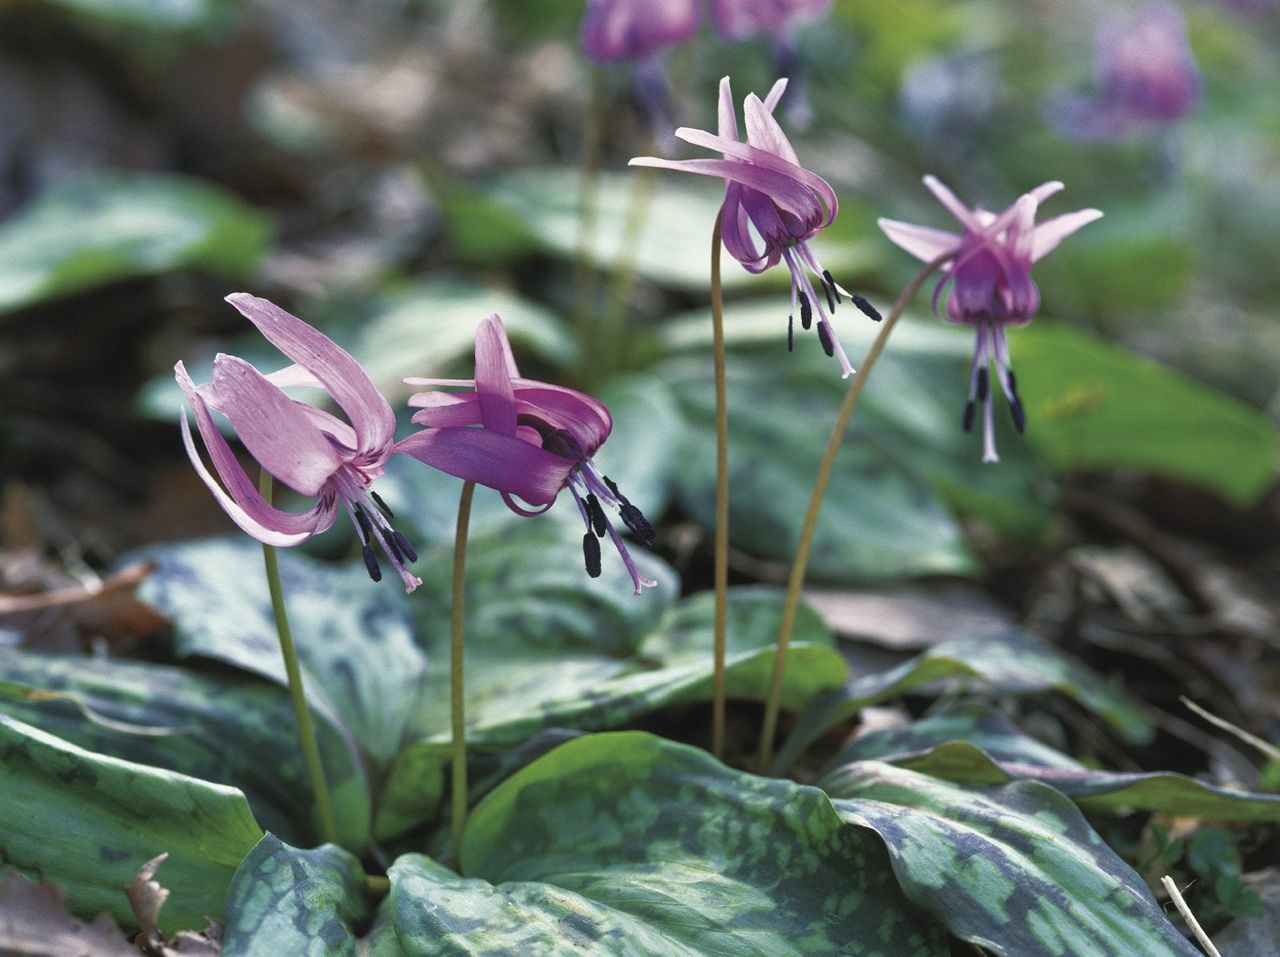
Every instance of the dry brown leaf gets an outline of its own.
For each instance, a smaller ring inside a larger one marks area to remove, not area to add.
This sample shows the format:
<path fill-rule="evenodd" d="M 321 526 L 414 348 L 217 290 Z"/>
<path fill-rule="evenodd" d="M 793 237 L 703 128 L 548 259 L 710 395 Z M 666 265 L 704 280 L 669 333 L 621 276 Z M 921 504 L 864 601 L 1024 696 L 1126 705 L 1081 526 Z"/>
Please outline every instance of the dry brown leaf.
<path fill-rule="evenodd" d="M 157 872 L 168 856 L 167 851 L 144 863 L 133 880 L 124 890 L 141 929 L 134 942 L 149 957 L 173 957 L 178 954 L 187 957 L 217 957 L 221 952 L 221 927 L 211 919 L 205 932 L 180 931 L 170 942 L 157 928 L 159 913 L 171 892 L 154 879 Z"/>
<path fill-rule="evenodd" d="M 110 915 L 100 915 L 91 925 L 66 914 L 66 892 L 52 881 L 34 885 L 14 872 L 0 884 L 0 953 L 10 957 L 138 957 L 138 951 L 129 943 Z"/>
<path fill-rule="evenodd" d="M 830 629 L 841 636 L 862 639 L 891 649 L 916 650 L 929 647 L 959 636 L 1002 634 L 1013 625 L 1012 617 L 976 587 L 955 583 L 937 585 L 915 585 L 866 591 L 805 591 L 804 598 L 819 614 Z"/>

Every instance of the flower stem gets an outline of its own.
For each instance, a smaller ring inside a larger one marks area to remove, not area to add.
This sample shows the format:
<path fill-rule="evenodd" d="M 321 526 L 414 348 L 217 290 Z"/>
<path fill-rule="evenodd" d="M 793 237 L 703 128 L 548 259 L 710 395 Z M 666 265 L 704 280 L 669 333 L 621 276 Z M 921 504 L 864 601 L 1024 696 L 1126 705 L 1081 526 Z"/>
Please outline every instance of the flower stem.
<path fill-rule="evenodd" d="M 809 556 L 826 488 L 840 447 L 865 384 L 901 315 L 929 276 L 954 254 L 949 252 L 927 264 L 906 286 L 895 301 L 878 334 L 860 365 L 841 406 L 817 473 L 790 572 L 762 727 L 758 763 L 760 773 L 768 774 L 776 731 L 787 654 L 793 631 Z"/>
<path fill-rule="evenodd" d="M 276 547 L 263 543 L 264 566 L 281 650 L 286 670 L 288 689 L 297 724 L 299 741 L 310 780 L 324 840 L 329 843 L 338 844 L 338 836 L 336 820 L 310 713 L 306 700 L 302 677 L 289 623 L 280 579 Z M 259 488 L 264 499 L 270 504 L 272 498 L 273 482 L 271 474 L 264 469 L 260 473 Z"/>
<path fill-rule="evenodd" d="M 590 89 L 584 125 L 578 200 L 578 227 L 574 285 L 574 324 L 582 353 L 581 370 L 585 377 L 590 373 L 595 353 L 595 328 L 591 320 L 596 289 L 595 271 L 591 261 L 591 248 L 595 241 L 599 185 L 600 139 L 605 96 L 603 71 L 593 66 L 590 73 Z"/>
<path fill-rule="evenodd" d="M 713 332 L 714 374 L 716 413 L 716 489 L 714 551 L 714 577 L 715 597 L 714 618 L 712 751 L 717 760 L 724 758 L 726 713 L 726 679 L 725 668 L 728 566 L 728 436 L 722 289 L 721 284 L 721 215 L 717 215 L 713 230 L 711 253 L 711 301 Z"/>
<path fill-rule="evenodd" d="M 451 827 L 455 862 L 460 868 L 462 834 L 467 814 L 467 783 L 464 672 L 464 615 L 466 550 L 470 515 L 475 482 L 465 481 L 462 489 L 457 516 L 453 569 L 451 616 L 451 673 L 452 773 L 451 797 L 452 801 Z"/>

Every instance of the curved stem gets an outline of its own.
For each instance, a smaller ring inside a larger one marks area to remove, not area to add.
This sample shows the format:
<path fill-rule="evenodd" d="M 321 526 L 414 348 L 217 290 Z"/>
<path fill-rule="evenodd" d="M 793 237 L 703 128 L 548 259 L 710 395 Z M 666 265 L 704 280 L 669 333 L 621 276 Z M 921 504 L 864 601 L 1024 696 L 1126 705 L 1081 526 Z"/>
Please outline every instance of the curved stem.
<path fill-rule="evenodd" d="M 716 417 L 716 489 L 714 551 L 714 585 L 715 591 L 712 740 L 712 752 L 718 760 L 724 758 L 726 713 L 726 677 L 725 672 L 728 562 L 728 439 L 722 288 L 721 284 L 721 213 L 716 219 L 712 236 L 711 261 L 711 289 Z"/>
<path fill-rule="evenodd" d="M 461 840 L 467 814 L 467 779 L 464 681 L 464 615 L 466 550 L 470 515 L 475 483 L 467 480 L 463 486 L 458 509 L 453 564 L 451 619 L 450 665 L 452 745 L 451 822 L 454 859 L 460 869 L 461 863 Z"/>
<path fill-rule="evenodd" d="M 826 488 L 841 444 L 866 382 L 900 317 L 925 281 L 940 265 L 952 257 L 953 253 L 948 253 L 927 264 L 905 287 L 896 300 L 861 364 L 844 398 L 817 473 L 790 572 L 762 726 L 758 765 L 761 774 L 768 773 L 776 730 L 787 653 L 793 630 L 808 560 Z"/>
<path fill-rule="evenodd" d="M 276 627 L 286 671 L 288 689 L 297 724 L 299 742 L 310 781 L 320 822 L 322 837 L 328 843 L 338 844 L 336 819 L 324 772 L 320 753 L 305 695 L 302 677 L 289 623 L 280 579 L 276 547 L 262 544 L 264 564 Z M 263 497 L 269 504 L 272 500 L 273 482 L 271 474 L 264 469 L 260 472 L 259 488 Z"/>
<path fill-rule="evenodd" d="M 591 318 L 596 289 L 595 271 L 591 261 L 591 248 L 596 239 L 596 220 L 599 185 L 600 139 L 605 92 L 603 70 L 592 66 L 589 97 L 584 125 L 578 200 L 578 227 L 573 306 L 574 324 L 582 353 L 580 370 L 585 377 L 591 375 L 596 335 Z"/>

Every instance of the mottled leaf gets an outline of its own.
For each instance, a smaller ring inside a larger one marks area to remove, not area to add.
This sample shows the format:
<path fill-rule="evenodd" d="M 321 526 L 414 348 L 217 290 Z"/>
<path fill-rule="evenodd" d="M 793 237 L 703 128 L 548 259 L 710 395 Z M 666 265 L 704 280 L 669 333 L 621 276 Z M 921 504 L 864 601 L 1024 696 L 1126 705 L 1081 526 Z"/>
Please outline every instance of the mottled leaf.
<path fill-rule="evenodd" d="M 310 818 L 309 801 L 300 798 L 311 791 L 297 743 L 294 715 L 283 687 L 237 671 L 197 670 L 162 664 L 15 653 L 0 663 L 0 675 L 43 689 L 45 694 L 74 698 L 73 704 L 63 700 L 0 701 L 1 710 L 91 751 L 236 787 L 246 795 L 256 819 L 264 826 L 304 844 L 317 832 Z M 369 787 L 357 751 L 322 715 L 315 724 L 342 839 L 357 847 L 367 841 L 371 811 Z M 91 707 L 98 720 L 85 719 L 81 708 Z M 127 728 L 146 727 L 148 734 L 130 733 Z"/>
<path fill-rule="evenodd" d="M 356 929 L 369 915 L 364 874 L 358 860 L 345 850 L 328 844 L 308 851 L 290 847 L 268 832 L 246 857 L 236 872 L 228 894 L 223 957 L 248 957 L 268 954 L 307 957 L 354 957 L 359 951 Z"/>
<path fill-rule="evenodd" d="M 855 676 L 841 691 L 822 695 L 799 717 L 796 727 L 777 755 L 774 768 L 786 768 L 825 730 L 866 707 L 949 678 L 952 684 L 991 694 L 1027 695 L 1052 690 L 1064 694 L 1106 719 L 1127 740 L 1137 743 L 1148 741 L 1155 730 L 1140 703 L 1080 663 L 1015 629 L 998 636 L 960 637 L 942 643 L 900 665 L 878 673 Z"/>
<path fill-rule="evenodd" d="M 698 750 L 639 733 L 593 735 L 561 746 L 511 777 L 478 806 L 464 832 L 463 878 L 425 858 L 409 854 L 392 865 L 391 913 L 403 950 L 410 955 L 482 953 L 628 955 L 792 955 L 843 953 L 855 940 L 865 955 L 942 955 L 948 951 L 943 935 L 901 897 L 879 841 L 866 831 L 844 827 L 825 796 L 814 789 L 731 771 Z"/>
<path fill-rule="evenodd" d="M 1156 812 L 1221 821 L 1280 821 L 1280 795 L 1243 792 L 1213 785 L 1173 772 L 1125 773 L 1088 768 L 1017 730 L 984 702 L 970 701 L 953 705 L 939 713 L 899 728 L 869 733 L 856 739 L 831 763 L 835 767 L 858 760 L 878 759 L 959 784 L 999 784 L 1021 779 L 1032 779 L 1053 786 L 1090 813 Z"/>
<path fill-rule="evenodd" d="M 885 841 L 897 876 L 907 897 L 958 936 L 1002 957 L 1058 957 L 1081 954 L 1111 957 L 1194 955 L 1199 952 L 1170 924 L 1142 879 L 1107 846 L 1070 801 L 1051 788 L 1030 780 L 997 787 L 962 787 L 876 761 L 852 763 L 827 776 L 823 783 L 843 820 L 875 830 Z"/>
<path fill-rule="evenodd" d="M 0 858 L 23 874 L 43 876 L 65 887 L 73 912 L 87 917 L 105 911 L 124 921 L 133 919 L 124 890 L 143 864 L 161 852 L 170 853 L 165 880 L 173 896 L 159 917 L 162 931 L 201 926 L 205 915 L 221 916 L 227 887 L 238 864 L 263 835 L 240 791 L 179 774 L 93 753 L 5 715 L 0 715 L 0 790 L 5 800 L 5 814 L 0 819 Z"/>
<path fill-rule="evenodd" d="M 246 276 L 260 259 L 270 241 L 267 220 L 246 205 L 208 185 L 184 178 L 119 174 L 80 180 L 46 191 L 23 210 L 0 225 L 0 314 L 39 302 L 130 277 L 163 273 L 184 269 L 199 269 L 230 276 Z"/>

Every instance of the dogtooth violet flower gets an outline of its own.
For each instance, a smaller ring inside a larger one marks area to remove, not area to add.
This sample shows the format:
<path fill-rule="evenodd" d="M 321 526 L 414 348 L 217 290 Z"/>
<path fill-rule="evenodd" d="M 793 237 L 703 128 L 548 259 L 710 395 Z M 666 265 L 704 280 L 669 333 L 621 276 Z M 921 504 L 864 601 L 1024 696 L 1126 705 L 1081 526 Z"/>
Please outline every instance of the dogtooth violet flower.
<path fill-rule="evenodd" d="M 796 31 L 802 24 L 826 16 L 832 5 L 832 0 L 710 0 L 711 20 L 716 32 L 726 40 L 741 41 L 757 35 L 768 36 L 775 74 L 788 77 L 792 80 L 782 106 L 788 121 L 800 129 L 805 129 L 812 120 L 812 112 L 800 83 L 802 65 L 796 41 Z"/>
<path fill-rule="evenodd" d="M 226 297 L 293 364 L 266 376 L 240 357 L 217 354 L 210 384 L 196 386 L 180 360 L 174 374 L 191 407 L 216 476 L 203 463 L 184 410 L 181 425 L 184 444 L 195 470 L 233 521 L 249 535 L 268 545 L 294 546 L 332 526 L 341 502 L 358 532 L 367 571 L 375 582 L 382 578 L 375 545 L 397 571 L 408 592 L 422 583 L 406 566 L 418 557 L 407 539 L 391 526 L 392 512 L 370 486 L 381 474 L 394 446 L 395 417 L 391 407 L 353 357 L 313 327 L 266 300 L 240 292 Z M 302 514 L 279 510 L 266 501 L 240 464 L 214 420 L 210 410 L 221 413 L 234 428 L 241 442 L 264 470 L 300 494 L 316 501 Z M 346 420 L 286 395 L 285 387 L 316 387 L 325 390 L 346 416 Z"/>
<path fill-rule="evenodd" d="M 1197 104 L 1200 94 L 1199 72 L 1188 41 L 1184 18 L 1176 5 L 1159 0 L 1147 3 L 1128 16 L 1111 15 L 1099 25 L 1095 47 L 1095 94 L 1088 96 L 1067 95 L 1052 108 L 1057 125 L 1066 135 L 1082 140 L 1122 140 L 1148 129 L 1169 126 L 1188 114 Z"/>
<path fill-rule="evenodd" d="M 669 125 L 667 118 L 672 97 L 662 57 L 663 50 L 689 40 L 697 31 L 701 20 L 700 0 L 588 0 L 580 31 L 582 49 L 589 58 L 599 64 L 632 63 L 636 93 L 646 118 L 660 141 Z"/>
<path fill-rule="evenodd" d="M 692 144 L 721 152 L 721 159 L 668 160 L 655 157 L 631 158 L 630 165 L 650 166 L 722 178 L 727 184 L 720 216 L 724 247 L 749 271 L 757 274 L 784 261 L 790 271 L 792 308 L 788 329 L 788 349 L 792 348 L 795 312 L 799 312 L 803 329 L 809 329 L 817 315 L 817 332 L 825 353 L 838 359 L 844 377 L 854 373 L 809 275 L 819 276 L 829 311 L 847 295 L 862 312 L 879 321 L 880 315 L 864 298 L 847 293 L 820 264 L 807 242 L 835 219 L 839 207 L 834 190 L 823 178 L 800 166 L 796 153 L 772 114 L 787 85 L 785 78 L 777 81 L 763 102 L 753 93 L 743 102 L 747 141 L 741 143 L 729 77 L 721 79 L 717 134 L 686 128 L 677 129 L 675 136 Z"/>
<path fill-rule="evenodd" d="M 1094 208 L 1061 215 L 1037 225 L 1034 221 L 1039 204 L 1063 188 L 1061 182 L 1048 182 L 1021 196 L 1014 204 L 997 216 L 979 207 L 967 208 L 952 191 L 933 176 L 925 176 L 924 184 L 963 227 L 960 234 L 881 218 L 878 223 L 890 240 L 922 261 L 929 262 L 950 254 L 933 294 L 934 311 L 943 292 L 949 288 L 945 309 L 948 321 L 973 327 L 976 335 L 968 397 L 963 416 L 964 431 L 971 431 L 978 403 L 983 407 L 984 461 L 997 462 L 989 371 L 992 365 L 1011 409 L 1014 425 L 1021 434 L 1025 429 L 1025 412 L 1017 392 L 1016 377 L 1012 372 L 1005 327 L 1025 325 L 1040 306 L 1039 292 L 1030 274 L 1031 266 L 1056 247 L 1063 238 L 1103 215 Z"/>
<path fill-rule="evenodd" d="M 657 583 L 642 576 L 606 510 L 616 513 L 628 529 L 645 545 L 652 544 L 656 533 L 644 516 L 597 467 L 591 457 L 611 433 L 612 419 L 607 407 L 596 399 L 575 390 L 521 377 L 501 319 L 495 314 L 482 321 L 475 336 L 475 379 L 408 378 L 409 385 L 468 388 L 473 391 L 453 392 L 436 390 L 413 394 L 408 403 L 418 409 L 411 421 L 427 428 L 403 440 L 396 449 L 456 477 L 498 490 L 511 510 L 523 516 L 538 515 L 550 508 L 564 487 L 570 491 L 586 526 L 583 545 L 587 573 L 593 578 L 601 575 L 601 540 L 607 533 L 621 557 L 637 593 Z"/>

